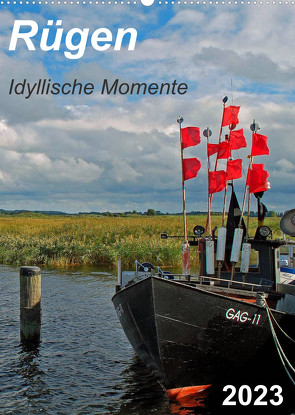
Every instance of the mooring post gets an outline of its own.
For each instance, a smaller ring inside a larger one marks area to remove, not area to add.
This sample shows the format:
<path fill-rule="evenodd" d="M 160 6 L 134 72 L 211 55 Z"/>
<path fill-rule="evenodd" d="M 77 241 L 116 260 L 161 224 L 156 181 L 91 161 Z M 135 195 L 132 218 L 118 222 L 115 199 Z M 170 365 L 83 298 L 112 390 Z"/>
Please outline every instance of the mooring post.
<path fill-rule="evenodd" d="M 40 340 L 41 322 L 41 271 L 39 267 L 33 266 L 22 266 L 20 269 L 20 333 L 21 341 L 30 342 L 37 342 Z"/>
<path fill-rule="evenodd" d="M 116 292 L 117 292 L 121 289 L 122 281 L 122 266 L 120 258 L 117 262 L 117 277 Z"/>

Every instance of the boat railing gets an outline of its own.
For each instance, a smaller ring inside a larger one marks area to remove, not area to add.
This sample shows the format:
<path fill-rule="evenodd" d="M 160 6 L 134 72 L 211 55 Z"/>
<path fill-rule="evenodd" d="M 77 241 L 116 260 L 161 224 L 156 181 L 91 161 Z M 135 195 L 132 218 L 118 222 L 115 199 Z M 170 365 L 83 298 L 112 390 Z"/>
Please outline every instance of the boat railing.
<path fill-rule="evenodd" d="M 258 289 L 265 290 L 266 288 L 269 289 L 271 288 L 271 285 L 263 285 L 259 283 L 250 283 L 243 281 L 234 280 L 221 278 L 210 276 L 206 276 L 192 275 L 188 276 L 181 274 L 173 274 L 173 278 L 179 281 L 186 282 L 197 283 L 201 285 L 203 284 L 210 285 L 216 285 L 214 284 L 222 285 L 230 289 L 234 285 L 240 287 L 246 288 L 251 291 L 254 291 Z M 159 267 L 158 270 L 158 275 L 168 280 L 169 276 L 165 275 Z"/>
<path fill-rule="evenodd" d="M 199 276 L 198 278 L 200 282 L 200 284 L 202 284 L 206 282 L 212 282 L 212 285 L 214 285 L 214 282 L 222 283 L 229 288 L 234 284 L 234 285 L 238 285 L 239 287 L 243 287 L 253 291 L 258 288 L 260 289 L 264 288 L 270 288 L 270 286 L 266 285 L 262 285 L 258 283 L 249 283 L 242 281 L 233 280 L 229 279 L 224 279 L 216 277 L 206 276 Z"/>
<path fill-rule="evenodd" d="M 295 240 L 292 240 L 288 238 L 286 240 L 285 238 L 286 245 L 291 245 L 295 246 Z"/>
<path fill-rule="evenodd" d="M 271 285 L 262 284 L 258 282 L 251 283 L 234 279 L 221 278 L 207 275 L 205 276 L 195 274 L 187 275 L 171 273 L 163 270 L 159 267 L 154 267 L 149 263 L 142 263 L 136 260 L 135 263 L 135 272 L 129 271 L 121 272 L 121 266 L 118 265 L 118 287 L 122 287 L 131 283 L 137 282 L 150 276 L 157 276 L 161 278 L 168 279 L 184 283 L 185 284 L 212 285 L 230 288 L 239 288 L 246 289 L 253 292 L 258 290 L 265 291 L 271 289 Z"/>

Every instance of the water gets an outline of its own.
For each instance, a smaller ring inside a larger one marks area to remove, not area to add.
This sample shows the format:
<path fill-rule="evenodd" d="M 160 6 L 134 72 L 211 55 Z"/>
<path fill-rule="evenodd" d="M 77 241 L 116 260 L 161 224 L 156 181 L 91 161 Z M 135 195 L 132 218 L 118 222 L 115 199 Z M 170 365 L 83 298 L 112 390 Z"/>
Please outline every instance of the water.
<path fill-rule="evenodd" d="M 212 412 L 207 408 L 184 409 L 178 405 L 169 403 L 165 393 L 159 384 L 136 357 L 120 326 L 111 301 L 116 281 L 115 276 L 89 268 L 62 270 L 42 270 L 42 339 L 38 346 L 30 350 L 19 342 L 19 269 L 1 266 L 0 274 L 0 415 L 27 415 L 43 414 L 50 415 L 89 415 L 96 414 L 109 415 L 158 415 L 223 414 L 222 410 Z M 268 408 L 259 408 L 259 414 L 270 413 Z M 278 408 L 273 408 L 278 415 L 285 414 Z M 245 411 L 251 415 L 255 413 L 252 408 Z M 233 408 L 227 407 L 226 414 L 231 409 L 240 414 Z"/>
<path fill-rule="evenodd" d="M 42 270 L 42 339 L 40 345 L 30 350 L 19 343 L 19 268 L 0 267 L 1 300 L 0 313 L 0 414 L 26 415 L 41 414 L 51 415 L 64 414 L 78 415 L 91 414 L 146 415 L 156 413 L 160 415 L 170 414 L 175 410 L 169 404 L 164 391 L 152 376 L 137 359 L 121 328 L 111 302 L 117 277 L 106 273 L 89 269 L 61 270 Z"/>

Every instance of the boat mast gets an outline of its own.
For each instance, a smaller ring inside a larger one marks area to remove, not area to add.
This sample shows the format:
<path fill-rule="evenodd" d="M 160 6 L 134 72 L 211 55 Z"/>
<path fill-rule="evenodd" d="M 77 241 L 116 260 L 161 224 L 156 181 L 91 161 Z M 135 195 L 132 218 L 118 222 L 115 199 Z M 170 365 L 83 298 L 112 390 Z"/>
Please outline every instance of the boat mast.
<path fill-rule="evenodd" d="M 226 185 L 224 192 L 223 208 L 222 217 L 222 225 L 220 226 L 224 227 L 225 223 L 226 211 L 227 193 L 228 186 L 228 182 L 227 180 Z M 228 100 L 228 96 L 224 96 L 222 100 L 223 104 L 223 112 L 222 121 L 223 119 L 225 109 L 225 105 Z M 232 77 L 231 79 L 231 93 L 232 105 L 234 105 L 233 86 Z M 221 125 L 219 141 L 220 143 L 222 131 L 222 127 Z M 225 139 L 229 139 L 227 134 L 226 136 L 225 134 Z M 217 157 L 216 159 L 216 164 L 217 162 Z M 233 184 L 233 181 L 230 183 Z M 229 128 L 231 129 L 231 125 Z"/>
<path fill-rule="evenodd" d="M 225 225 L 226 210 L 227 194 L 228 186 L 228 182 L 227 180 L 224 194 L 223 206 L 222 219 L 222 225 L 220 226 L 224 227 Z M 223 119 L 225 109 L 225 105 L 228 100 L 228 96 L 224 96 L 223 100 L 222 98 L 223 106 L 223 112 L 222 121 Z M 231 77 L 231 95 L 232 105 L 234 105 L 233 85 L 233 82 Z M 231 126 L 230 124 L 229 129 L 231 130 L 235 128 L 235 125 Z M 227 135 L 225 135 L 225 139 L 228 140 L 229 140 L 229 136 Z M 232 179 L 231 184 L 233 187 L 233 181 Z M 230 155 L 229 159 L 231 159 L 231 152 Z M 221 134 L 222 132 L 222 126 L 221 128 Z M 220 138 L 221 140 L 221 136 L 220 134 Z M 217 163 L 217 158 L 216 161 Z"/>
<path fill-rule="evenodd" d="M 212 198 L 212 194 L 210 194 L 209 185 L 209 178 L 210 166 L 209 155 L 207 159 L 207 163 L 208 183 L 208 208 L 206 224 L 206 233 L 208 229 L 208 233 L 210 237 L 212 232 L 211 230 L 212 226 L 211 225 L 211 208 Z M 208 126 L 203 132 L 203 136 L 207 139 L 207 144 L 209 143 L 209 139 L 211 136 L 212 135 L 212 131 L 211 131 Z"/>
<path fill-rule="evenodd" d="M 249 186 L 247 183 L 247 177 L 246 179 L 245 188 L 244 192 L 243 199 L 241 214 L 238 226 L 235 230 L 230 260 L 231 264 L 231 281 L 233 281 L 235 273 L 235 264 L 239 261 L 241 248 L 243 243 L 243 229 L 242 224 L 243 218 L 245 211 L 247 196 L 248 194 L 248 209 L 246 230 L 245 241 L 244 245 L 247 245 L 249 234 L 249 229 L 250 207 L 250 197 Z M 253 133 L 259 130 L 258 124 L 253 119 L 253 123 L 250 125 L 250 129 Z M 249 157 L 248 175 L 253 163 L 253 157 L 250 153 Z M 243 256 L 243 249 L 242 251 L 242 258 Z M 241 261 L 243 262 L 243 257 Z"/>
<path fill-rule="evenodd" d="M 227 179 L 226 184 L 224 191 L 223 207 L 222 214 L 222 222 L 221 227 L 223 227 L 225 226 L 226 212 L 227 195 L 228 185 L 228 181 Z M 227 135 L 225 135 L 225 139 L 228 141 L 229 140 L 229 136 Z M 231 160 L 231 153 L 230 156 L 228 159 Z M 231 179 L 231 184 L 233 184 L 233 182 Z"/>
<path fill-rule="evenodd" d="M 184 234 L 184 243 L 186 244 L 188 243 L 187 236 L 187 225 L 186 210 L 185 201 L 186 203 L 185 184 L 184 180 L 183 161 L 183 154 L 182 135 L 182 127 L 183 117 L 179 116 L 177 120 L 177 121 L 179 125 L 180 146 L 181 156 L 181 162 L 182 182 L 182 190 L 183 210 L 183 214 Z"/>
<path fill-rule="evenodd" d="M 221 142 L 223 127 L 222 125 L 224 116 L 225 109 L 225 105 L 228 100 L 228 97 L 226 96 L 224 96 L 222 100 L 223 104 L 223 110 L 222 114 L 220 130 L 219 135 L 218 143 L 220 144 Z M 217 170 L 218 160 L 218 156 L 216 156 L 214 172 L 215 171 Z M 211 198 L 211 204 L 212 202 L 213 194 Z"/>
<path fill-rule="evenodd" d="M 247 205 L 248 213 L 247 217 L 246 234 L 246 241 L 248 238 L 249 227 L 250 207 L 250 198 L 249 187 L 246 183 L 245 187 L 243 200 L 242 209 L 241 215 L 239 223 L 239 228 L 241 228 L 242 221 L 245 210 L 246 201 L 247 195 L 248 193 L 248 207 Z M 255 118 L 250 126 L 250 129 L 253 133 L 258 131 L 260 129 L 259 125 L 255 122 Z M 254 157 L 250 155 L 249 156 L 249 160 L 248 173 L 251 168 L 253 163 L 253 161 Z"/>
<path fill-rule="evenodd" d="M 225 109 L 225 105 L 228 100 L 228 96 L 224 96 L 222 100 L 223 104 L 223 110 L 222 114 L 221 123 L 219 134 L 218 144 L 220 144 L 222 136 L 222 133 L 223 129 L 222 124 L 224 116 Z M 209 202 L 210 206 L 208 206 L 208 212 L 211 211 L 212 202 L 213 198 L 213 194 L 212 193 L 209 197 Z M 217 169 L 218 163 L 218 156 L 216 156 L 214 171 L 218 170 Z M 207 216 L 206 225 L 206 233 L 208 228 L 209 222 L 208 224 L 209 219 L 209 215 Z M 210 230 L 209 229 L 209 234 L 211 234 Z M 209 139 L 209 137 L 206 138 Z M 205 135 L 204 132 L 203 134 Z M 209 165 L 209 160 L 208 163 Z"/>

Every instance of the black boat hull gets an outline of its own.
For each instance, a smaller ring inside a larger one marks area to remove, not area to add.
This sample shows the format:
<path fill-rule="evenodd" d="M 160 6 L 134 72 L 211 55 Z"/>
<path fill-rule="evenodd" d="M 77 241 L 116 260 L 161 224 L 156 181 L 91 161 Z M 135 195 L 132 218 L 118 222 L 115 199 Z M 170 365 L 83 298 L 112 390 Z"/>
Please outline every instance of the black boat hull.
<path fill-rule="evenodd" d="M 228 384 L 231 380 L 237 383 L 237 378 L 243 384 L 255 375 L 255 384 L 271 382 L 275 383 L 279 376 L 285 376 L 276 348 L 265 307 L 217 294 L 197 286 L 193 287 L 186 284 L 155 277 L 150 277 L 120 290 L 112 299 L 122 326 L 128 339 L 138 355 L 160 380 L 166 390 L 191 386 L 202 385 Z M 275 317 L 282 327 L 291 337 L 295 338 L 295 316 L 290 314 L 274 312 Z M 294 366 L 295 363 L 291 342 L 278 334 L 279 339 L 285 352 Z M 273 374 L 273 379 L 270 379 L 270 370 Z"/>

